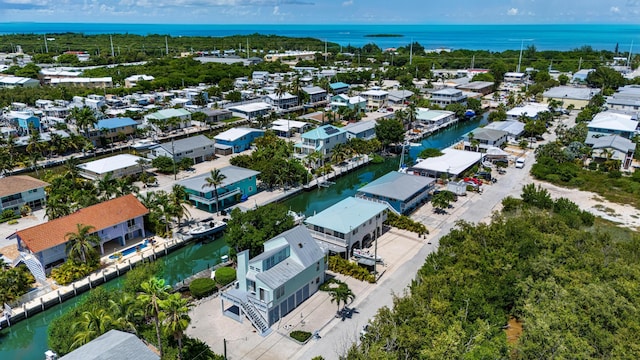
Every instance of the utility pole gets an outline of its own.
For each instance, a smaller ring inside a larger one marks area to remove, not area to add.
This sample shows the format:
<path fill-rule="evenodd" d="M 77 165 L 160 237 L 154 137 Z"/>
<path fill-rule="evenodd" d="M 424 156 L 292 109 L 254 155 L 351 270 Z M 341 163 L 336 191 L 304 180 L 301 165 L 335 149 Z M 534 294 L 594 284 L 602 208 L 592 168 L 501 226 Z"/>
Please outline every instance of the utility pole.
<path fill-rule="evenodd" d="M 521 47 L 519 57 L 518 65 L 516 71 L 517 72 L 519 73 L 520 72 L 522 56 L 523 52 L 523 44 L 524 40 L 522 40 L 521 43 Z"/>
<path fill-rule="evenodd" d="M 174 180 L 177 180 L 176 164 L 175 157 L 174 141 L 174 137 L 172 135 L 171 139 L 172 153 L 173 166 Z"/>
<path fill-rule="evenodd" d="M 413 53 L 412 55 L 413 49 L 413 39 L 411 39 L 410 50 L 410 57 L 409 64 L 412 65 L 412 57 Z"/>
<path fill-rule="evenodd" d="M 44 36 L 44 40 L 45 50 L 47 54 L 48 52 L 47 36 L 45 33 Z"/>
<path fill-rule="evenodd" d="M 168 43 L 168 39 L 166 35 L 165 38 L 165 48 L 167 56 L 169 55 Z"/>
<path fill-rule="evenodd" d="M 114 57 L 115 57 L 114 48 L 113 44 L 112 35 L 110 35 L 110 40 L 111 52 L 111 56 Z"/>

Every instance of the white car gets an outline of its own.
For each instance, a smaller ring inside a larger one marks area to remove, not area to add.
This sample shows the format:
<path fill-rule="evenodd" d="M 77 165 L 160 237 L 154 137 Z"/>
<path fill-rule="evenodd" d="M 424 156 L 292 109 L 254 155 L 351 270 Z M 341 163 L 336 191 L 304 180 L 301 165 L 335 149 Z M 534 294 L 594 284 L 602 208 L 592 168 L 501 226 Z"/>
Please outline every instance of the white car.
<path fill-rule="evenodd" d="M 523 158 L 518 158 L 515 163 L 515 167 L 518 168 L 524 168 L 525 163 L 525 159 Z"/>

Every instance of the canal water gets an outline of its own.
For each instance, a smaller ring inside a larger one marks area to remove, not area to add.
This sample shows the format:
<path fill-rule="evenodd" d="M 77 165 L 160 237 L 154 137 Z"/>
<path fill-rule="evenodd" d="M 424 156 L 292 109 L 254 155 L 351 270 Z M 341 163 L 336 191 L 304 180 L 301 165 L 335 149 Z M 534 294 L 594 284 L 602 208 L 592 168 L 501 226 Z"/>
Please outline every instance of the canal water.
<path fill-rule="evenodd" d="M 51 321 L 73 307 L 86 296 L 86 293 L 20 322 L 7 329 L 0 330 L 0 360 L 42 360 L 47 349 L 47 327 Z M 356 170 L 337 179 L 335 184 L 325 188 L 320 188 L 298 194 L 282 203 L 292 210 L 310 216 L 325 209 L 339 201 L 355 194 L 358 188 L 387 173 L 399 169 L 400 157 L 386 159 L 382 164 L 372 164 Z M 201 271 L 220 262 L 221 256 L 226 255 L 228 250 L 223 237 L 208 244 L 193 243 L 157 260 L 164 264 L 162 277 L 170 284 L 174 284 L 197 272 Z M 422 141 L 422 146 L 410 147 L 409 156 L 414 159 L 423 148 L 445 148 L 457 141 L 464 134 L 486 122 L 486 118 L 463 122 L 437 133 Z M 116 288 L 122 285 L 125 276 L 114 279 L 103 285 L 109 288 Z"/>

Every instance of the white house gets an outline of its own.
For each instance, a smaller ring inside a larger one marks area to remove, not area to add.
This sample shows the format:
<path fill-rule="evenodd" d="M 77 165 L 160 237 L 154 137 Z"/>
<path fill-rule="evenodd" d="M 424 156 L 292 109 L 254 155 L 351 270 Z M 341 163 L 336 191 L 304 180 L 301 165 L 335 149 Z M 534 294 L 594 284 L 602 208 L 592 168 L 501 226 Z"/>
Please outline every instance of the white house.
<path fill-rule="evenodd" d="M 149 148 L 149 153 L 147 156 L 152 159 L 157 157 L 164 156 L 171 158 L 177 162 L 184 158 L 191 158 L 196 164 L 210 159 L 215 158 L 215 154 L 214 141 L 203 135 L 199 135 L 191 137 L 165 143 L 154 145 Z"/>
<path fill-rule="evenodd" d="M 301 136 L 302 141 L 294 145 L 297 157 L 303 158 L 312 153 L 318 151 L 324 159 L 330 157 L 332 149 L 338 144 L 344 144 L 347 140 L 346 132 L 343 128 L 339 128 L 332 125 L 325 125 L 304 133 Z"/>
<path fill-rule="evenodd" d="M 286 110 L 298 106 L 298 97 L 287 92 L 283 94 L 269 94 L 264 97 L 264 101 L 268 104 L 273 106 L 281 110 Z"/>
<path fill-rule="evenodd" d="M 467 100 L 467 96 L 460 90 L 453 88 L 445 88 L 443 89 L 437 90 L 431 93 L 431 103 L 439 106 L 444 107 L 451 104 L 461 104 L 466 105 Z"/>
<path fill-rule="evenodd" d="M 527 104 L 527 105 L 515 107 L 507 112 L 507 120 L 514 120 L 518 121 L 522 115 L 523 115 L 530 119 L 537 119 L 539 114 L 540 113 L 550 111 L 546 105 L 536 104 Z"/>
<path fill-rule="evenodd" d="M 388 106 L 388 97 L 389 93 L 386 91 L 374 88 L 363 92 L 359 94 L 367 100 L 367 109 L 377 109 Z"/>
<path fill-rule="evenodd" d="M 588 129 L 587 140 L 586 142 L 589 143 L 589 139 L 606 135 L 617 135 L 630 140 L 639 130 L 639 122 L 630 115 L 622 114 L 610 111 L 605 111 L 597 114 L 587 125 Z"/>
<path fill-rule="evenodd" d="M 148 161 L 147 159 L 137 156 L 129 154 L 121 154 L 97 160 L 77 165 L 80 170 L 79 174 L 87 179 L 96 180 L 102 178 L 108 174 L 111 174 L 112 178 L 119 178 L 139 174 L 143 171 L 143 168 Z"/>
<path fill-rule="evenodd" d="M 244 317 L 248 318 L 260 333 L 264 336 L 271 332 L 270 326 L 292 311 L 317 291 L 320 284 L 324 283 L 326 266 L 325 255 L 323 251 L 304 226 L 298 226 L 271 239 L 264 243 L 264 252 L 250 259 L 248 249 L 237 254 L 237 287 L 221 293 L 221 299 L 222 307 L 225 315 L 242 322 Z M 225 307 L 230 304 L 229 308 Z"/>

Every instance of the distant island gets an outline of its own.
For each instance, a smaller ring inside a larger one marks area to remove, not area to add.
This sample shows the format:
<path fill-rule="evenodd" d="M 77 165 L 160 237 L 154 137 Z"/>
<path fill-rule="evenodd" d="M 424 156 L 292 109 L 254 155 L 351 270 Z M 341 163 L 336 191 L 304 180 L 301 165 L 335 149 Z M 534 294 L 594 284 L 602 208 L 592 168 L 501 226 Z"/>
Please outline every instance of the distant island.
<path fill-rule="evenodd" d="M 405 35 L 399 34 L 368 34 L 364 36 L 366 37 L 383 38 L 404 37 L 403 36 Z"/>

